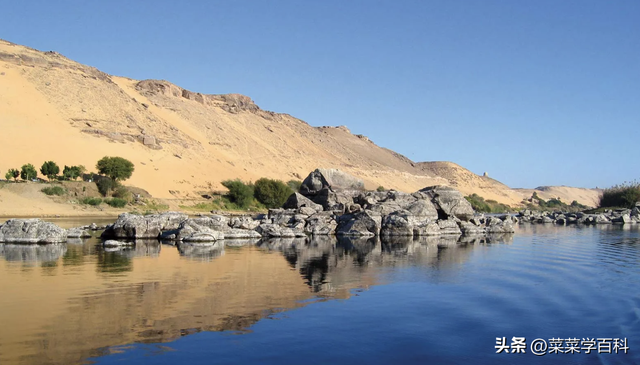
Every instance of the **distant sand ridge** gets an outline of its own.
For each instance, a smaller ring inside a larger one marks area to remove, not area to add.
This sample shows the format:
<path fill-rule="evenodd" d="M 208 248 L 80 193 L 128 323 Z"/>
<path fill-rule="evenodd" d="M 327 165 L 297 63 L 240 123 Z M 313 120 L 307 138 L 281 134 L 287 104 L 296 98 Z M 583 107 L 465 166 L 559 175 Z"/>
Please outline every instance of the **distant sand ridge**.
<path fill-rule="evenodd" d="M 308 173 L 319 167 L 340 169 L 363 179 L 368 190 L 380 186 L 410 192 L 435 184 L 452 185 L 467 195 L 472 193 L 507 204 L 515 205 L 531 195 L 531 191 L 513 189 L 491 178 L 478 175 L 450 162 L 430 162 L 416 163 L 395 152 L 378 146 L 364 136 L 352 134 L 346 127 L 313 127 L 293 116 L 261 110 L 249 97 L 237 94 L 207 95 L 188 91 L 166 81 L 154 80 L 139 81 L 109 75 L 91 67 L 74 62 L 54 52 L 42 52 L 0 40 L 0 122 L 4 130 L 0 137 L 0 173 L 30 162 L 38 167 L 46 160 L 55 160 L 60 166 L 81 164 L 93 169 L 97 160 L 107 155 L 124 157 L 134 162 L 136 170 L 127 184 L 143 188 L 155 197 L 168 199 L 198 197 L 202 191 L 223 190 L 220 181 L 237 178 L 254 181 L 261 177 L 302 180 Z M 540 196 L 544 198 L 557 197 L 568 203 L 574 200 L 587 205 L 594 206 L 598 195 L 596 190 L 565 187 L 548 187 Z M 0 190 L 0 200 L 10 198 Z"/>

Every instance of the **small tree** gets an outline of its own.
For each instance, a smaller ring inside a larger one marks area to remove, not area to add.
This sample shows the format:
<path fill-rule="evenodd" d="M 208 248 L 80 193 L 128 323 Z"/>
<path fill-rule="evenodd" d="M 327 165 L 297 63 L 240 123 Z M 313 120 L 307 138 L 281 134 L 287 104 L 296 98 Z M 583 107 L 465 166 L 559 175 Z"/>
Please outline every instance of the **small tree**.
<path fill-rule="evenodd" d="M 14 182 L 17 182 L 17 179 L 20 175 L 20 171 L 16 169 L 9 169 L 7 173 L 5 175 L 6 180 L 10 180 L 12 177 L 14 180 Z"/>
<path fill-rule="evenodd" d="M 378 192 L 383 192 L 387 190 L 383 187 L 385 186 L 378 186 L 376 190 Z"/>
<path fill-rule="evenodd" d="M 26 164 L 21 167 L 21 171 L 20 176 L 22 180 L 29 181 L 35 179 L 37 176 L 37 172 L 35 168 L 32 164 Z"/>
<path fill-rule="evenodd" d="M 56 178 L 60 171 L 59 167 L 55 162 L 51 161 L 47 161 L 45 162 L 44 162 L 40 170 L 40 171 L 43 175 L 47 176 L 48 180 L 50 181 Z"/>
<path fill-rule="evenodd" d="M 70 167 L 65 165 L 64 169 L 63 170 L 63 177 L 68 180 L 72 180 L 71 179 L 75 180 L 82 174 L 81 170 L 79 166 L 72 166 Z"/>
<path fill-rule="evenodd" d="M 114 181 L 122 181 L 130 178 L 134 170 L 134 164 L 130 161 L 121 157 L 110 157 L 106 156 L 97 162 L 96 167 L 100 174 L 106 175 Z"/>
<path fill-rule="evenodd" d="M 282 206 L 293 192 L 289 186 L 280 180 L 274 180 L 265 178 L 261 178 L 255 182 L 254 197 L 268 208 L 277 208 Z"/>

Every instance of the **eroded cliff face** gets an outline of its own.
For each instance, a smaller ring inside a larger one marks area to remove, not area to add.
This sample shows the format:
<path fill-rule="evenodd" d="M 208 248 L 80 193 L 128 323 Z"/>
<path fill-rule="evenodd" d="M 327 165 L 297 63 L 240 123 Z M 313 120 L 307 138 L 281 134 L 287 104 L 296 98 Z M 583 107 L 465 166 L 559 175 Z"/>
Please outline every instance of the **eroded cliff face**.
<path fill-rule="evenodd" d="M 0 152 L 5 157 L 0 163 L 0 169 L 4 170 L 29 163 L 39 166 L 44 160 L 54 160 L 60 165 L 83 165 L 91 168 L 103 156 L 118 155 L 133 161 L 137 169 L 127 184 L 138 186 L 161 198 L 195 198 L 203 191 L 223 190 L 220 182 L 226 179 L 256 180 L 262 176 L 284 180 L 301 179 L 316 168 L 337 168 L 363 179 L 368 190 L 381 186 L 408 192 L 432 185 L 452 185 L 466 193 L 474 193 L 508 204 L 516 204 L 526 197 L 490 178 L 480 184 L 468 183 L 467 174 L 475 175 L 464 169 L 455 176 L 440 176 L 429 169 L 425 169 L 398 153 L 378 146 L 366 136 L 353 134 L 345 127 L 314 127 L 290 115 L 263 110 L 247 96 L 236 94 L 209 95 L 187 90 L 164 80 L 135 80 L 110 75 L 91 67 L 74 62 L 55 52 L 43 52 L 0 40 L 0 111 L 4 132 L 0 137 Z"/>

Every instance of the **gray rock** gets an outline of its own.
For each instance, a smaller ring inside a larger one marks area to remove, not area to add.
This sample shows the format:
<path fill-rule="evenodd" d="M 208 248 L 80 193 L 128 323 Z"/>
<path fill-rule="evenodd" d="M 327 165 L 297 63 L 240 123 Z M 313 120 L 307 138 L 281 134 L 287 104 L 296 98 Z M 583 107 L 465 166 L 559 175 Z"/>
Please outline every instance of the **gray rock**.
<path fill-rule="evenodd" d="M 347 214 L 338 218 L 338 226 L 336 230 L 336 235 L 349 236 L 375 236 L 379 235 L 383 217 L 375 212 L 367 210 L 353 214 Z"/>
<path fill-rule="evenodd" d="M 67 237 L 70 238 L 87 238 L 91 237 L 91 235 L 87 230 L 80 228 L 73 228 L 68 230 L 67 231 Z"/>
<path fill-rule="evenodd" d="M 224 239 L 225 237 L 224 233 L 220 230 L 216 230 L 208 226 L 199 224 L 203 221 L 195 217 L 194 219 L 188 219 L 181 223 L 176 232 L 175 240 L 187 242 L 213 242 Z"/>
<path fill-rule="evenodd" d="M 242 229 L 230 228 L 226 228 L 223 232 L 223 234 L 225 241 L 229 239 L 244 239 L 257 238 L 261 238 L 261 234 L 253 230 Z"/>
<path fill-rule="evenodd" d="M 43 221 L 39 219 L 10 219 L 0 226 L 0 242 L 15 243 L 35 243 L 39 244 L 62 243 L 67 240 L 67 231 L 52 223 Z"/>
<path fill-rule="evenodd" d="M 148 215 L 144 216 L 135 214 L 125 213 L 121 214 L 113 225 L 107 226 L 102 235 L 103 238 L 129 238 L 133 239 L 146 238 L 158 238 L 163 231 L 178 229 L 181 223 L 185 221 L 189 217 L 185 214 L 176 212 L 164 212 L 166 213 Z"/>
<path fill-rule="evenodd" d="M 458 223 L 460 230 L 461 231 L 463 235 L 480 235 L 485 233 L 485 227 L 477 225 L 471 222 L 469 222 L 459 221 Z"/>
<path fill-rule="evenodd" d="M 631 216 L 627 214 L 620 215 L 622 216 L 612 218 L 611 221 L 612 223 L 621 224 L 629 224 L 633 222 L 635 223 L 631 218 Z"/>
<path fill-rule="evenodd" d="M 229 221 L 229 225 L 231 228 L 242 229 L 254 230 L 260 225 L 260 221 L 259 220 L 255 220 L 251 217 L 245 216 L 241 216 L 243 217 L 231 217 Z"/>
<path fill-rule="evenodd" d="M 299 191 L 305 196 L 314 195 L 325 189 L 329 189 L 335 192 L 343 190 L 364 190 L 364 184 L 363 180 L 336 169 L 317 169 L 309 174 L 303 182 Z"/>
<path fill-rule="evenodd" d="M 323 209 L 322 205 L 314 203 L 313 201 L 307 198 L 301 194 L 296 192 L 289 197 L 283 206 L 284 209 L 294 209 L 307 208 L 307 211 L 311 211 L 311 213 L 306 213 L 309 215 L 318 212 L 322 211 Z"/>
<path fill-rule="evenodd" d="M 420 237 L 421 236 L 433 236 L 440 235 L 441 233 L 441 229 L 437 222 L 433 222 L 425 225 L 424 226 L 414 227 L 414 237 L 416 236 Z"/>
<path fill-rule="evenodd" d="M 440 220 L 437 222 L 438 226 L 440 229 L 440 234 L 445 235 L 461 235 L 462 233 L 459 226 L 458 225 L 457 221 L 453 219 L 448 219 L 446 220 Z"/>
<path fill-rule="evenodd" d="M 307 235 L 302 231 L 295 230 L 276 224 L 268 223 L 264 223 L 266 224 L 262 224 L 256 228 L 256 231 L 262 235 L 262 237 L 303 237 Z"/>
<path fill-rule="evenodd" d="M 412 214 L 405 210 L 400 210 L 387 215 L 382 218 L 380 235 L 383 237 L 402 236 L 414 236 L 414 220 Z"/>
<path fill-rule="evenodd" d="M 446 186 L 431 186 L 420 190 L 419 192 L 427 194 L 442 216 L 444 213 L 444 217 L 439 218 L 454 217 L 467 221 L 474 216 L 474 212 L 472 206 L 464 197 L 460 192 L 453 188 Z"/>
<path fill-rule="evenodd" d="M 336 233 L 337 223 L 335 218 L 331 212 L 319 212 L 307 218 L 307 223 L 304 229 L 306 233 L 314 235 L 332 235 Z"/>

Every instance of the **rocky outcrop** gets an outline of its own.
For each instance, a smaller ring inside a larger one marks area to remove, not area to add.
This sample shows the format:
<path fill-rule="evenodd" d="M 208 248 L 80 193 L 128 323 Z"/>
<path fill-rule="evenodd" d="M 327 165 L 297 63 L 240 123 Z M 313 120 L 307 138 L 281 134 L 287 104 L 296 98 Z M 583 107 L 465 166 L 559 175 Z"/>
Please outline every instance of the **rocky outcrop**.
<path fill-rule="evenodd" d="M 354 177 L 337 169 L 317 169 L 309 174 L 300 187 L 300 194 L 317 204 L 321 205 L 325 211 L 337 211 L 341 213 L 345 212 L 348 206 L 353 204 L 353 197 L 357 195 L 364 190 L 364 182 L 360 179 Z"/>
<path fill-rule="evenodd" d="M 349 236 L 375 236 L 379 235 L 380 230 L 382 223 L 382 216 L 377 212 L 369 210 L 364 211 L 352 214 L 346 214 L 338 217 L 338 225 L 336 231 L 336 235 Z"/>
<path fill-rule="evenodd" d="M 13 243 L 28 243 L 41 244 L 62 243 L 67 241 L 67 231 L 52 223 L 43 221 L 39 219 L 10 219 L 0 226 L 0 242 Z"/>
<path fill-rule="evenodd" d="M 640 208 L 636 207 L 632 209 L 628 209 L 606 210 L 600 213 L 570 212 L 544 212 L 527 210 L 523 210 L 518 213 L 518 220 L 523 223 L 568 225 L 577 224 L 593 225 L 598 224 L 635 224 L 640 223 Z"/>
<path fill-rule="evenodd" d="M 107 226 L 102 235 L 103 238 L 128 238 L 132 239 L 149 238 L 158 238 L 164 231 L 177 229 L 188 217 L 186 214 L 175 212 L 164 212 L 166 213 L 148 215 L 144 216 L 130 213 L 122 213 L 114 224 Z"/>
<path fill-rule="evenodd" d="M 428 195 L 437 208 L 440 215 L 439 218 L 444 219 L 451 217 L 455 217 L 466 221 L 472 218 L 475 212 L 470 204 L 459 191 L 451 187 L 445 186 L 430 186 L 419 191 Z"/>

